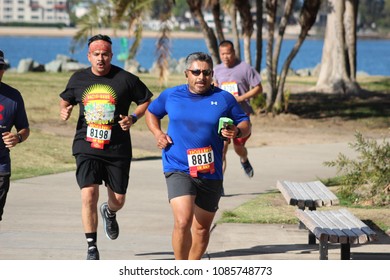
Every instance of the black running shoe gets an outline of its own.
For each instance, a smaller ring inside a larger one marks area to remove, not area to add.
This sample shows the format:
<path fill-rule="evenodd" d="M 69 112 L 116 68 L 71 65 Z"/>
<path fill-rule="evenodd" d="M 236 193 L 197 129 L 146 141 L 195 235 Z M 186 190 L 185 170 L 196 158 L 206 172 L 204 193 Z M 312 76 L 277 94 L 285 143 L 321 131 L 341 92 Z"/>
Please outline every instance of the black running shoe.
<path fill-rule="evenodd" d="M 254 173 L 253 169 L 248 159 L 246 162 L 241 162 L 241 164 L 246 174 L 249 178 L 253 177 Z"/>
<path fill-rule="evenodd" d="M 107 203 L 103 203 L 100 207 L 100 211 L 103 219 L 103 224 L 105 231 L 106 235 L 109 239 L 114 240 L 118 237 L 119 233 L 119 228 L 118 224 L 116 220 L 116 215 L 109 215 L 108 210 L 108 205 Z"/>
<path fill-rule="evenodd" d="M 98 260 L 100 259 L 100 255 L 98 249 L 96 247 L 92 247 L 88 249 L 87 256 L 87 260 Z"/>

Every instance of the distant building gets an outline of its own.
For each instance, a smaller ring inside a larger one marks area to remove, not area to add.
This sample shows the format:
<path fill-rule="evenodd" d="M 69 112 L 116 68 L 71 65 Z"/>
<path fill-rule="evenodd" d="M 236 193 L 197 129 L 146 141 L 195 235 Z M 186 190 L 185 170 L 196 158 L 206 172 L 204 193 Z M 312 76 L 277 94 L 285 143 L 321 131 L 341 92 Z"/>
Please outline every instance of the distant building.
<path fill-rule="evenodd" d="M 0 0 L 0 24 L 24 23 L 33 24 L 63 24 L 69 27 L 70 21 L 69 14 L 67 8 L 67 0 Z"/>

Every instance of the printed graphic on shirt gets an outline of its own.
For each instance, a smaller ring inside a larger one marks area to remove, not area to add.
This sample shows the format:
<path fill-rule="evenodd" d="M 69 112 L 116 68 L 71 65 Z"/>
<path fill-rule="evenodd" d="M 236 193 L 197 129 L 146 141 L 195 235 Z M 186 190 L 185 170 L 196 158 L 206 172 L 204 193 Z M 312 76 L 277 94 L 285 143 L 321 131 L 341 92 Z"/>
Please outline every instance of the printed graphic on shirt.
<path fill-rule="evenodd" d="M 229 92 L 235 96 L 238 96 L 239 94 L 238 90 L 238 86 L 237 82 L 233 81 L 229 81 L 231 82 L 222 82 L 221 86 L 221 90 L 222 89 L 228 92 Z"/>
<path fill-rule="evenodd" d="M 111 137 L 112 124 L 114 123 L 114 116 L 116 100 L 116 92 L 108 85 L 97 84 L 87 88 L 83 95 L 82 101 L 85 109 L 84 114 L 87 125 L 87 133 L 86 140 L 91 142 L 91 148 L 103 149 L 105 144 L 109 144 Z"/>

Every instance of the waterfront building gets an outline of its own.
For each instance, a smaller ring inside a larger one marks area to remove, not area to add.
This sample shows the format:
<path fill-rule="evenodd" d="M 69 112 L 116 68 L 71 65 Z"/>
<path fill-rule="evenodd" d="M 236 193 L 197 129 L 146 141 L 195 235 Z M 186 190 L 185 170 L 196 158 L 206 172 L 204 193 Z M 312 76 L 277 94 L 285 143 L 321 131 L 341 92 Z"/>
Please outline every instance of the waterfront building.
<path fill-rule="evenodd" d="M 34 24 L 40 25 L 49 24 L 63 24 L 69 27 L 70 21 L 67 5 L 68 0 L 0 0 L 0 24 Z"/>

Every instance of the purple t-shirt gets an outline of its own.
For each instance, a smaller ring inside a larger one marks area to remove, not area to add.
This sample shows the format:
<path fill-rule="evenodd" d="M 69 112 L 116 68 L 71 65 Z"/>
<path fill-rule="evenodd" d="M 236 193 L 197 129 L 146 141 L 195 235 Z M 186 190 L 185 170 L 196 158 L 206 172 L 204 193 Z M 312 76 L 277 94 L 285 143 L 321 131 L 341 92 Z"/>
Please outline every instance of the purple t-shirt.
<path fill-rule="evenodd" d="M 259 85 L 261 82 L 261 78 L 258 72 L 252 67 L 245 62 L 238 60 L 235 66 L 230 68 L 227 67 L 223 64 L 218 64 L 214 69 L 214 79 L 219 87 L 233 94 L 239 96 L 244 94 L 252 88 Z M 253 109 L 250 105 L 250 100 L 246 100 L 240 103 L 244 111 L 248 114 L 252 114 L 254 113 Z"/>

